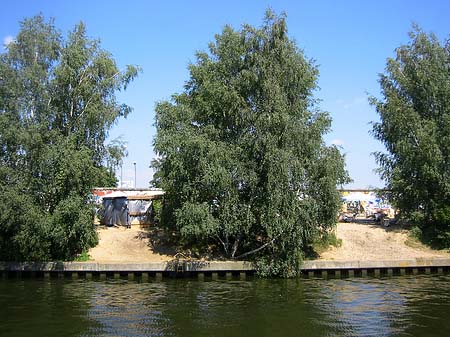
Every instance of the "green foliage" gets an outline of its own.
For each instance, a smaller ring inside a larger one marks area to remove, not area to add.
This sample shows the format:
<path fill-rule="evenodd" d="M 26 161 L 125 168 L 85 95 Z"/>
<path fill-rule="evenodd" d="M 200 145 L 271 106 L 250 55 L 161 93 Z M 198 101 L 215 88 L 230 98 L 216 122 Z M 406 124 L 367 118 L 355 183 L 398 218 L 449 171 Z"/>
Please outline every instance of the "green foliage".
<path fill-rule="evenodd" d="M 93 217 L 94 211 L 93 206 L 86 203 L 81 197 L 74 194 L 69 196 L 58 204 L 52 215 L 51 222 L 52 227 L 51 234 L 51 256 L 59 259 L 66 260 L 71 259 L 74 253 L 78 253 L 91 247 L 95 246 L 98 242 L 93 222 Z"/>
<path fill-rule="evenodd" d="M 52 20 L 47 23 L 41 15 L 21 22 L 21 30 L 15 39 L 0 56 L 0 194 L 1 201 L 0 230 L 0 260 L 33 260 L 68 259 L 96 244 L 97 238 L 92 222 L 93 208 L 88 202 L 92 186 L 109 185 L 115 181 L 104 165 L 111 148 L 106 148 L 104 144 L 109 130 L 119 117 L 125 117 L 132 109 L 115 101 L 115 91 L 124 89 L 137 73 L 139 69 L 129 66 L 126 71 L 120 71 L 109 53 L 100 48 L 99 41 L 88 39 L 83 23 L 76 26 L 66 40 L 54 26 Z M 113 154 L 116 162 L 123 152 Z"/>
<path fill-rule="evenodd" d="M 422 231 L 419 226 L 415 226 L 410 229 L 409 234 L 413 239 L 420 240 L 422 239 Z"/>
<path fill-rule="evenodd" d="M 91 258 L 88 252 L 89 251 L 82 251 L 79 255 L 78 254 L 74 260 L 74 261 L 81 262 L 86 262 L 90 260 Z"/>
<path fill-rule="evenodd" d="M 443 46 L 433 34 L 428 35 L 415 26 L 410 34 L 411 42 L 396 49 L 396 59 L 387 59 L 386 73 L 379 76 L 383 99 L 370 98 L 380 116 L 381 122 L 373 124 L 373 133 L 376 139 L 382 141 L 388 152 L 376 154 L 382 178 L 387 182 L 387 188 L 392 191 L 392 200 L 404 214 L 420 226 L 424 233 L 430 233 L 433 238 L 445 246 L 450 246 L 449 236 L 450 232 L 450 217 L 448 211 L 450 204 L 450 72 L 450 45 L 447 41 Z"/>
<path fill-rule="evenodd" d="M 163 207 L 163 200 L 161 199 L 157 199 L 152 201 L 152 205 L 153 219 L 156 223 L 159 223 L 161 220 L 162 211 Z"/>
<path fill-rule="evenodd" d="M 324 232 L 319 235 L 315 237 L 311 245 L 311 251 L 306 254 L 306 258 L 317 258 L 324 252 L 330 248 L 330 246 L 336 247 L 340 247 L 342 244 L 342 239 L 337 238 L 335 231 L 331 231 L 327 232 Z"/>
<path fill-rule="evenodd" d="M 7 261 L 12 260 L 45 260 L 49 255 L 49 251 L 50 243 L 48 239 L 48 224 L 45 220 L 42 210 L 37 207 L 30 196 L 22 193 L 20 188 L 11 186 L 6 189 L 2 186 L 0 192 L 2 199 L 0 206 L 0 258 Z"/>
<path fill-rule="evenodd" d="M 202 246 L 206 249 L 218 246 L 228 258 L 253 258 L 261 274 L 291 276 L 298 274 L 303 250 L 313 237 L 335 225 L 340 198 L 335 185 L 348 181 L 343 158 L 336 147 L 326 147 L 321 136 L 330 129 L 331 120 L 328 114 L 317 109 L 312 93 L 316 89 L 318 70 L 312 61 L 306 59 L 303 54 L 288 37 L 285 19 L 268 12 L 263 25 L 259 29 L 246 25 L 238 32 L 227 25 L 209 46 L 209 52 L 197 52 L 197 61 L 189 66 L 190 76 L 183 93 L 173 95 L 172 100 L 158 103 L 156 109 L 156 121 L 157 135 L 153 144 L 160 158 L 152 163 L 155 169 L 154 184 L 166 191 L 161 220 L 163 225 L 178 232 L 183 242 Z"/>

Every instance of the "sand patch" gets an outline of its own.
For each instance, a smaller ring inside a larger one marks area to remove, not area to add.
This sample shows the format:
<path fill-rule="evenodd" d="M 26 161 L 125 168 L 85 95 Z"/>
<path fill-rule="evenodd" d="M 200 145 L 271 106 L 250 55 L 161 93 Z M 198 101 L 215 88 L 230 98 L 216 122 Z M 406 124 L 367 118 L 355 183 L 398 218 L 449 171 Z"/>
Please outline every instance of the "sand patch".
<path fill-rule="evenodd" d="M 99 244 L 95 247 L 89 251 L 90 259 L 98 262 L 159 262 L 172 260 L 175 253 L 168 249 L 156 246 L 148 230 L 137 228 L 137 226 L 133 226 L 129 229 L 122 227 L 98 228 Z"/>
<path fill-rule="evenodd" d="M 333 247 L 321 254 L 320 259 L 327 260 L 394 260 L 425 257 L 424 258 L 442 257 L 449 258 L 450 254 L 446 251 L 437 251 L 419 244 L 414 248 L 404 244 L 408 238 L 408 231 L 397 226 L 385 227 L 381 225 L 372 223 L 339 223 L 336 230 L 337 237 L 343 241 L 341 247 Z"/>

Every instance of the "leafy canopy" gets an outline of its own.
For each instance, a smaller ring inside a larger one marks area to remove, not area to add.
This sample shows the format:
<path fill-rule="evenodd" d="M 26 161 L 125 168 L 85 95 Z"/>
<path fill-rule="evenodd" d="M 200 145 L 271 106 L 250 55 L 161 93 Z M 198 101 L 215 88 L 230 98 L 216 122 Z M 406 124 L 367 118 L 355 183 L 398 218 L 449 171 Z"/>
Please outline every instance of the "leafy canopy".
<path fill-rule="evenodd" d="M 380 122 L 373 124 L 373 135 L 385 145 L 387 153 L 376 153 L 376 158 L 380 166 L 380 172 L 392 194 L 393 201 L 405 215 L 413 219 L 435 239 L 446 246 L 450 246 L 450 70 L 450 45 L 448 41 L 442 45 L 435 35 L 425 33 L 416 25 L 410 35 L 410 42 L 396 49 L 396 58 L 387 60 L 386 72 L 379 77 L 382 99 L 370 98 L 380 116 Z"/>
<path fill-rule="evenodd" d="M 162 224 L 178 233 L 180 240 L 204 250 L 220 251 L 229 258 L 253 257 L 261 273 L 291 276 L 297 274 L 303 252 L 312 238 L 334 226 L 340 198 L 335 186 L 347 180 L 343 158 L 337 148 L 325 146 L 322 137 L 330 128 L 331 119 L 328 114 L 317 109 L 313 93 L 317 88 L 318 69 L 288 37 L 285 17 L 275 15 L 269 11 L 260 29 L 245 24 L 239 32 L 227 25 L 209 46 L 208 52 L 197 52 L 195 63 L 189 66 L 190 76 L 182 93 L 173 95 L 172 100 L 159 102 L 156 107 L 156 136 L 153 144 L 159 158 L 152 163 L 155 170 L 154 184 L 166 190 L 166 201 L 162 214 Z"/>
<path fill-rule="evenodd" d="M 92 223 L 92 208 L 87 200 L 92 186 L 114 184 L 115 180 L 104 166 L 107 153 L 105 142 L 109 130 L 119 117 L 126 117 L 131 108 L 116 101 L 115 92 L 124 89 L 137 74 L 138 68 L 129 65 L 124 71 L 119 70 L 112 56 L 100 47 L 100 41 L 87 38 L 85 24 L 79 23 L 66 39 L 54 26 L 53 20 L 46 22 L 41 15 L 21 21 L 21 30 L 15 39 L 0 56 L 0 200 L 0 260 L 23 260 L 68 259 L 95 244 L 97 239 Z"/>

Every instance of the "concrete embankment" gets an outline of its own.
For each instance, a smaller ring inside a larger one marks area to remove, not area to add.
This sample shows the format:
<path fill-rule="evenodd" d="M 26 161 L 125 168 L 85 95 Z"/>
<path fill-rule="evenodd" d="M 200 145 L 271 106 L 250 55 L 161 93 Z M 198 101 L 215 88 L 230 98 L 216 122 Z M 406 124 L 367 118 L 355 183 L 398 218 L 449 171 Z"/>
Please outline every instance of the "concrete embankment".
<path fill-rule="evenodd" d="M 69 275 L 73 277 L 83 276 L 90 277 L 95 276 L 105 277 L 112 276 L 117 278 L 125 276 L 132 277 L 149 277 L 154 276 L 159 278 L 164 276 L 171 277 L 185 277 L 197 275 L 200 277 L 209 276 L 216 278 L 220 276 L 232 277 L 237 276 L 244 278 L 245 276 L 254 274 L 254 269 L 251 263 L 244 261 L 198 261 L 172 260 L 166 262 L 118 263 L 76 262 L 0 262 L 0 273 L 4 275 L 27 275 L 48 277 L 55 275 L 62 277 Z"/>
<path fill-rule="evenodd" d="M 335 261 L 319 260 L 305 261 L 302 267 L 302 273 L 309 277 L 336 277 L 373 276 L 377 277 L 382 276 L 387 276 L 413 274 L 450 273 L 450 258 L 412 258 L 410 259 L 388 260 L 348 261 Z"/>
<path fill-rule="evenodd" d="M 149 277 L 205 277 L 205 276 L 214 278 L 223 277 L 229 278 L 236 277 L 244 278 L 249 275 L 253 275 L 255 271 L 251 263 L 244 261 L 195 261 L 174 260 L 166 262 L 124 263 L 74 262 L 0 262 L 0 273 L 4 278 L 11 275 L 28 276 L 38 276 L 50 277 L 54 275 L 61 277 L 71 276 L 76 277 Z M 436 273 L 441 274 L 450 272 L 450 258 L 416 258 L 412 259 L 377 261 L 336 261 L 314 260 L 304 261 L 302 268 L 302 274 L 306 277 L 327 277 L 386 276 L 401 275 L 425 273 L 425 274 Z"/>

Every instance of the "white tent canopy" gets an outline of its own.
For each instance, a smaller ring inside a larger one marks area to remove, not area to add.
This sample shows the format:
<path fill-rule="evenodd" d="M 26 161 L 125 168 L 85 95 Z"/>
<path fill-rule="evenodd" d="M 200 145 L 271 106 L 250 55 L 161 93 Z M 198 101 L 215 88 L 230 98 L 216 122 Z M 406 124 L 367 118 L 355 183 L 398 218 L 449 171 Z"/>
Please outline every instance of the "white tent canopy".
<path fill-rule="evenodd" d="M 369 202 L 371 201 L 375 203 L 377 200 L 378 199 L 375 193 L 370 193 L 354 192 L 350 192 L 349 194 L 342 197 L 343 200 L 346 201 L 364 201 Z"/>

